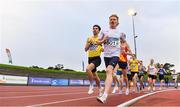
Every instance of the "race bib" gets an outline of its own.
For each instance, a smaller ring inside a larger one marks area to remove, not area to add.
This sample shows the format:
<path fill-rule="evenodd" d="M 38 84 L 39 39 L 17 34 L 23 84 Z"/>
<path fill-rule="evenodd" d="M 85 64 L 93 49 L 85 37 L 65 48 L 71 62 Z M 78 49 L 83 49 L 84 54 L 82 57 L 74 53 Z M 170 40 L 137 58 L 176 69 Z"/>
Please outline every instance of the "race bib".
<path fill-rule="evenodd" d="M 109 37 L 106 43 L 105 44 L 105 45 L 113 47 L 119 47 L 120 45 L 119 38 L 117 38 Z"/>
<path fill-rule="evenodd" d="M 98 45 L 91 44 L 89 48 L 90 51 L 96 51 L 98 46 Z"/>

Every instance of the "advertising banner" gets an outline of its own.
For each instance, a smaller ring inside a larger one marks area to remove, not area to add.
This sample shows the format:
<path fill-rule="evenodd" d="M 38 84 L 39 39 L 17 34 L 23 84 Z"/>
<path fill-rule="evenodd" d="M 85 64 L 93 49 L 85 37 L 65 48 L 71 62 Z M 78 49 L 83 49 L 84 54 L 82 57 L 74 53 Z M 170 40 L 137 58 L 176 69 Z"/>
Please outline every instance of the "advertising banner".
<path fill-rule="evenodd" d="M 68 86 L 68 81 L 69 83 L 68 79 L 52 79 L 51 84 L 53 86 Z"/>
<path fill-rule="evenodd" d="M 34 77 L 30 77 L 28 83 L 29 84 L 34 85 L 32 84 L 37 85 L 51 85 L 51 78 L 40 78 Z"/>
<path fill-rule="evenodd" d="M 83 80 L 76 80 L 72 79 L 69 81 L 69 85 L 83 85 Z"/>
<path fill-rule="evenodd" d="M 0 84 L 23 84 L 21 85 L 26 84 L 27 84 L 28 78 L 29 77 L 16 76 L 2 75 L 0 75 Z"/>

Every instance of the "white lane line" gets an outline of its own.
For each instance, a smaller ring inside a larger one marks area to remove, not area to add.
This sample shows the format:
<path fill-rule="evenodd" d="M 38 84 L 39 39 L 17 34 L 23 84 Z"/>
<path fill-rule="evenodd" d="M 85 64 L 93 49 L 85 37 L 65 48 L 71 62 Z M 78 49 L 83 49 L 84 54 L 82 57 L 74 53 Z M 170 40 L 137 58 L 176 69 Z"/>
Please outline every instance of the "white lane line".
<path fill-rule="evenodd" d="M 54 92 L 65 93 L 69 93 L 67 92 L 55 91 L 51 90 L 43 91 L 35 90 L 33 90 L 29 92 L 3 92 L 4 94 L 15 93 L 19 93 L 17 94 L 24 93 L 44 93 L 47 92 L 45 93 L 49 92 L 56 93 Z M 74 92 L 82 92 L 80 91 L 73 91 Z M 36 92 L 31 92 L 34 91 Z M 72 91 L 71 91 L 71 92 L 72 92 Z"/>
<path fill-rule="evenodd" d="M 57 104 L 61 103 L 74 101 L 83 100 L 91 98 L 97 98 L 97 94 L 96 96 L 85 97 L 81 98 L 77 98 L 71 99 L 60 101 L 51 102 L 38 104 L 26 106 L 24 107 L 34 107 L 45 106 L 53 104 L 55 104 L 59 103 Z M 108 96 L 119 95 L 117 94 L 109 94 Z"/>
<path fill-rule="evenodd" d="M 67 102 L 75 101 L 89 99 L 90 98 L 94 98 L 98 96 L 90 96 L 92 97 L 88 97 L 78 98 L 72 99 L 60 101 L 51 102 L 47 103 L 38 104 L 27 106 L 24 107 L 36 107 L 48 105 L 60 103 Z"/>
<path fill-rule="evenodd" d="M 163 92 L 168 91 L 176 90 L 180 90 L 180 89 L 168 89 L 166 90 L 158 91 L 146 94 L 135 98 L 126 102 L 116 106 L 119 107 L 128 107 L 139 100 L 146 97 L 154 94 Z"/>
<path fill-rule="evenodd" d="M 77 92 L 79 93 L 75 92 L 77 93 L 65 93 L 61 94 L 63 93 L 59 94 L 55 93 L 57 94 L 52 94 L 38 95 L 34 95 L 24 96 L 20 96 L 6 97 L 0 97 L 0 99 L 6 99 L 19 98 L 24 98 L 37 97 L 47 96 L 51 96 L 64 95 L 75 94 L 88 93 L 86 92 Z"/>

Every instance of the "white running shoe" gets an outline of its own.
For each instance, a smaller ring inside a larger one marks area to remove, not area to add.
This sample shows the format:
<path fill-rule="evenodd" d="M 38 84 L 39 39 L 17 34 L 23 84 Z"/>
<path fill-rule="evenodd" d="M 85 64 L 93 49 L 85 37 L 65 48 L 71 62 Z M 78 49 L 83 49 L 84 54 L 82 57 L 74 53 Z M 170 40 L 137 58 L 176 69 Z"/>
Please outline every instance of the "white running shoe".
<path fill-rule="evenodd" d="M 94 93 L 94 89 L 93 91 L 94 88 L 91 84 L 89 87 L 88 93 L 89 95 Z"/>
<path fill-rule="evenodd" d="M 121 90 L 120 89 L 119 94 L 123 94 L 123 91 Z"/>
<path fill-rule="evenodd" d="M 132 92 L 135 93 L 135 88 L 134 89 L 133 87 Z"/>
<path fill-rule="evenodd" d="M 118 89 L 118 87 L 114 87 L 113 91 L 112 92 L 113 94 L 117 93 Z"/>
<path fill-rule="evenodd" d="M 100 98 L 103 94 L 104 88 L 102 86 L 99 90 L 99 96 Z"/>
<path fill-rule="evenodd" d="M 98 101 L 102 103 L 105 103 L 107 99 L 107 98 L 108 97 L 103 94 L 102 96 L 98 97 L 97 98 Z"/>
<path fill-rule="evenodd" d="M 160 90 L 162 90 L 161 86 L 159 89 Z"/>
<path fill-rule="evenodd" d="M 126 92 L 126 93 L 124 94 L 129 95 L 129 87 L 128 89 L 127 87 Z"/>

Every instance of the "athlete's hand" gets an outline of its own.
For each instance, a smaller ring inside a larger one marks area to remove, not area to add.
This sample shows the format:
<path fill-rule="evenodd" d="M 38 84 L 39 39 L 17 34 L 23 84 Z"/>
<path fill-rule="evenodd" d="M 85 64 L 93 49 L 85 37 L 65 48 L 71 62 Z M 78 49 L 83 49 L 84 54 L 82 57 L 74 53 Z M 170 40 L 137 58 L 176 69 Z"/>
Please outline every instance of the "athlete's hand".
<path fill-rule="evenodd" d="M 92 44 L 93 40 L 90 36 L 87 40 L 87 43 Z"/>

